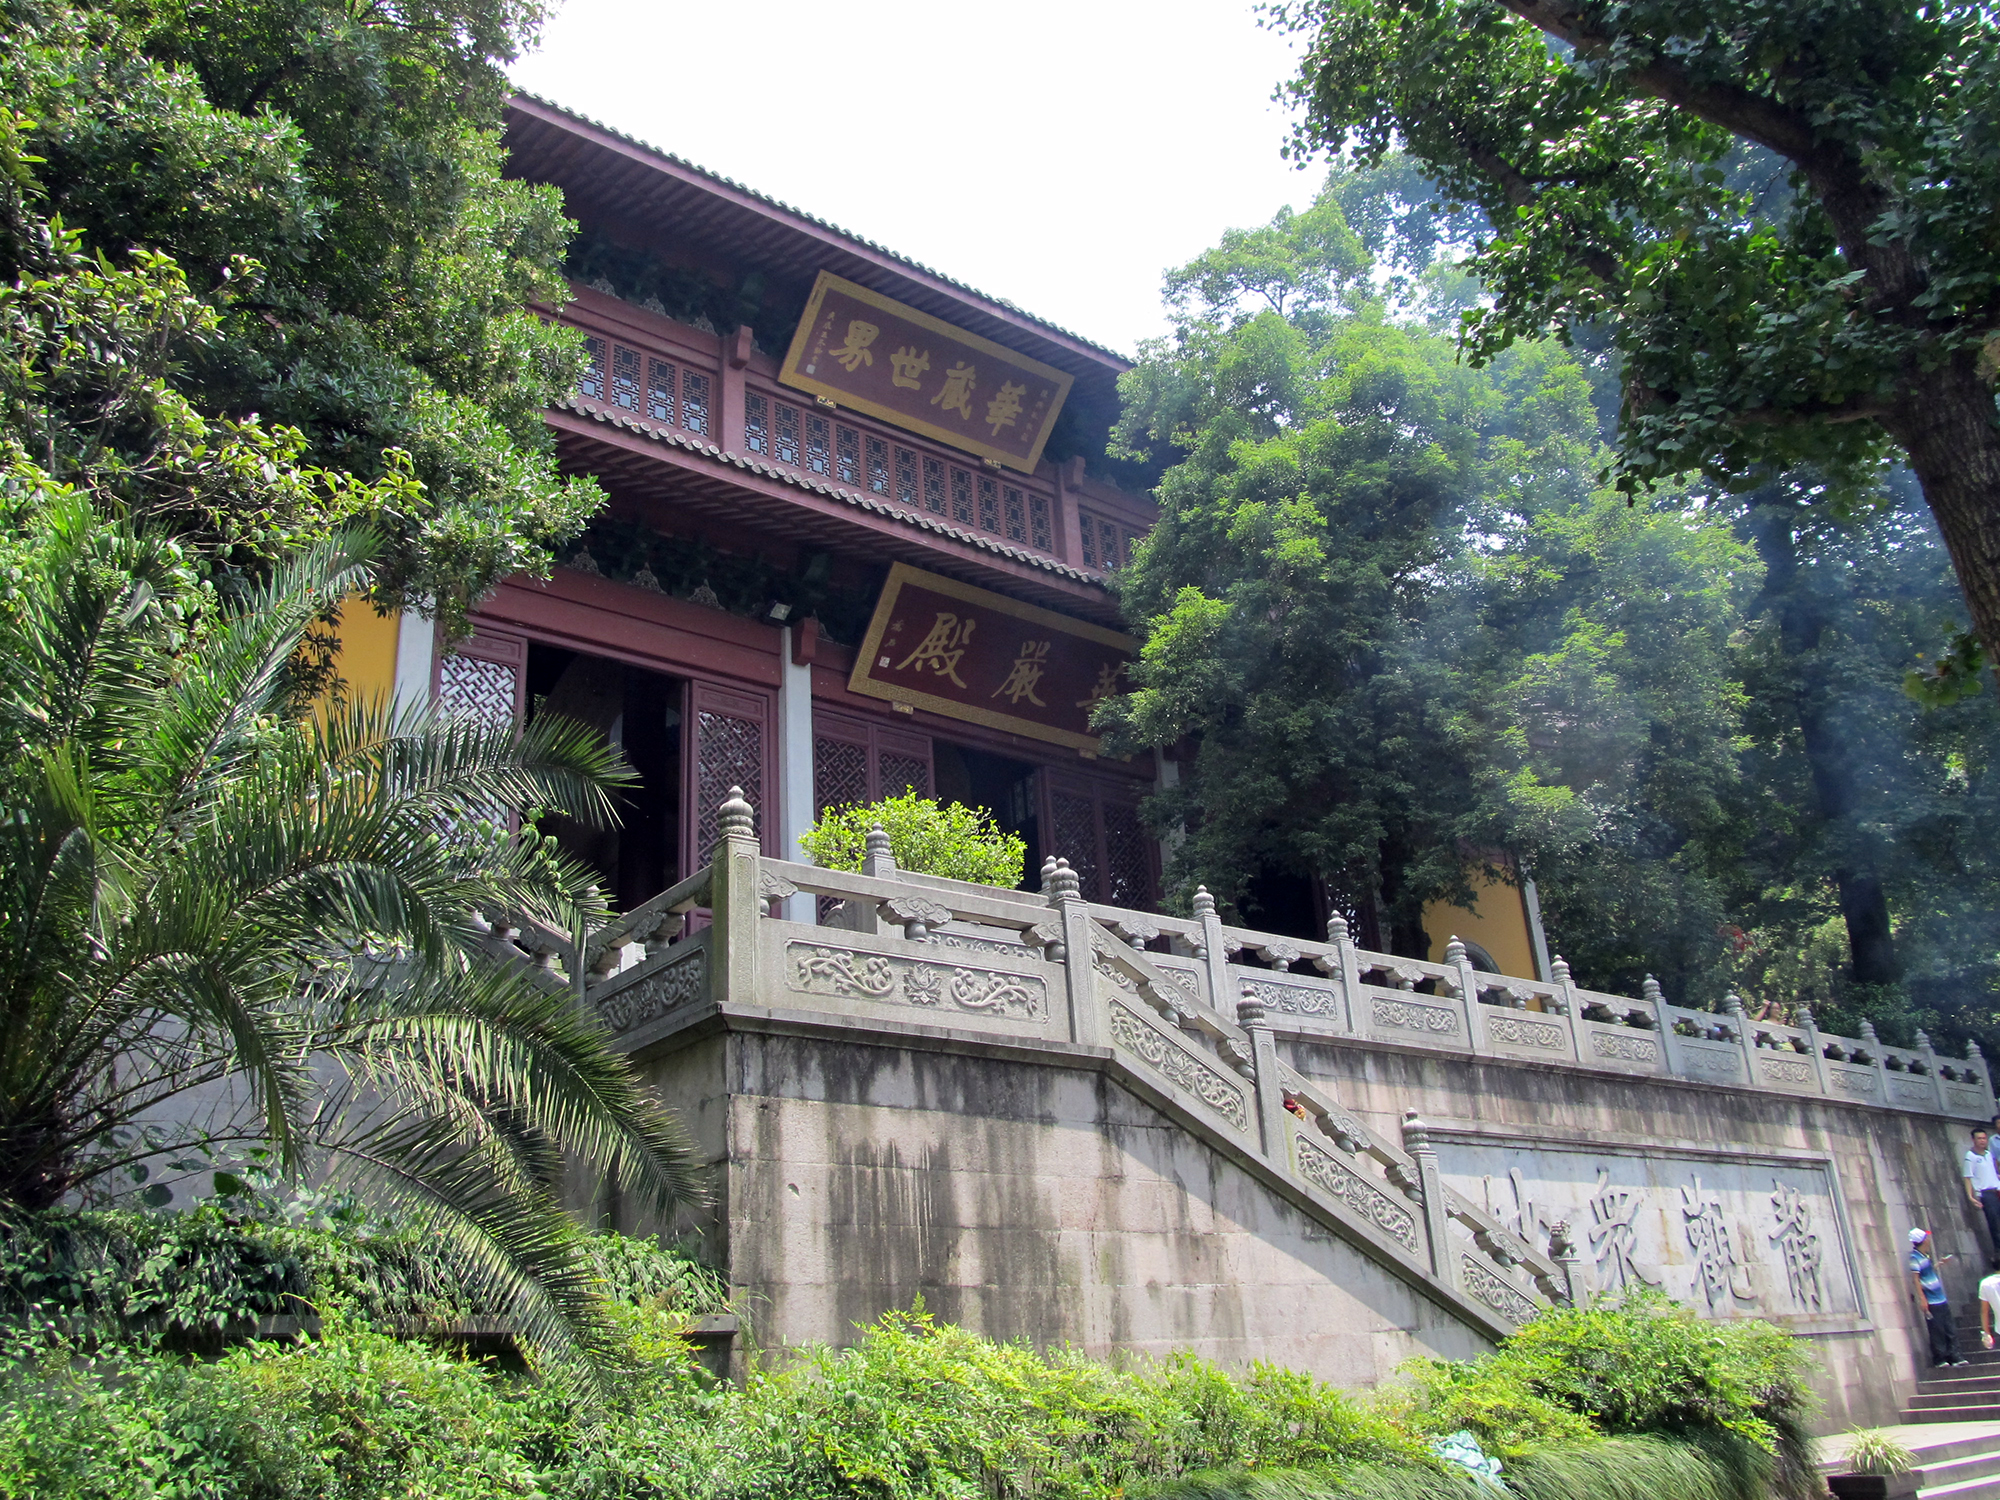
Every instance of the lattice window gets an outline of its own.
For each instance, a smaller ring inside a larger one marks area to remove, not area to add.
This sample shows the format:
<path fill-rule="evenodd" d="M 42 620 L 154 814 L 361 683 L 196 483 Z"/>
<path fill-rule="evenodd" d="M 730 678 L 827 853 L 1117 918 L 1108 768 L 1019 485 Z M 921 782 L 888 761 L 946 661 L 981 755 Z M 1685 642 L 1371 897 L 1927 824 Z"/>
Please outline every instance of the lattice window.
<path fill-rule="evenodd" d="M 1051 840 L 1045 853 L 1067 859 L 1079 877 L 1082 894 L 1086 900 L 1102 902 L 1097 853 L 1097 832 L 1094 802 L 1091 798 L 1051 789 Z"/>
<path fill-rule="evenodd" d="M 1047 497 L 1038 495 L 1029 496 L 1030 545 L 1039 550 L 1049 552 L 1053 550 L 1051 507 Z"/>
<path fill-rule="evenodd" d="M 870 437 L 866 439 L 867 487 L 872 493 L 889 494 L 888 444 L 882 439 Z"/>
<path fill-rule="evenodd" d="M 698 773 L 696 780 L 697 816 L 696 863 L 709 862 L 719 835 L 719 811 L 732 786 L 740 786 L 753 807 L 761 808 L 763 801 L 763 724 L 758 720 L 706 707 L 698 712 L 696 721 Z"/>
<path fill-rule="evenodd" d="M 930 777 L 931 765 L 928 759 L 900 754 L 884 750 L 879 757 L 879 796 L 883 798 L 897 797 L 909 792 L 925 798 L 931 793 Z"/>
<path fill-rule="evenodd" d="M 518 668 L 514 664 L 455 653 L 446 654 L 440 665 L 438 699 L 440 706 L 448 712 L 466 715 L 491 724 L 513 723 L 517 713 Z"/>
<path fill-rule="evenodd" d="M 859 433 L 854 429 L 842 425 L 836 427 L 836 476 L 843 484 L 860 484 Z"/>
<path fill-rule="evenodd" d="M 947 514 L 945 487 L 944 464 L 938 459 L 926 457 L 923 462 L 925 509 L 940 515 Z"/>
<path fill-rule="evenodd" d="M 816 816 L 834 807 L 865 803 L 870 800 L 868 778 L 868 749 L 866 745 L 818 735 L 814 742 L 814 792 Z"/>
<path fill-rule="evenodd" d="M 704 435 L 709 432 L 709 404 L 710 378 L 706 375 L 686 370 L 683 377 L 682 426 L 689 433 Z"/>
<path fill-rule="evenodd" d="M 1136 807 L 1107 800 L 1102 804 L 1108 894 L 1105 899 L 1110 905 L 1142 909 L 1150 904 L 1152 893 L 1151 863 L 1148 841 Z"/>
<path fill-rule="evenodd" d="M 813 472 L 826 476 L 831 474 L 831 425 L 825 417 L 815 414 L 808 414 L 806 421 L 806 450 L 805 467 Z"/>
<path fill-rule="evenodd" d="M 671 424 L 676 423 L 676 367 L 669 362 L 655 358 L 648 361 L 648 415 L 653 421 Z"/>
<path fill-rule="evenodd" d="M 951 473 L 952 519 L 959 524 L 970 527 L 975 523 L 972 476 L 968 471 L 953 467 Z"/>
<path fill-rule="evenodd" d="M 1084 567 L 1094 569 L 1098 568 L 1097 530 L 1095 518 L 1087 514 L 1080 515 L 1080 529 L 1081 561 Z"/>
<path fill-rule="evenodd" d="M 778 402 L 775 414 L 774 456 L 782 463 L 797 466 L 800 457 L 798 409 Z"/>
<path fill-rule="evenodd" d="M 999 491 L 998 482 L 993 477 L 982 475 L 978 481 L 978 524 L 988 532 L 997 533 L 1001 530 Z"/>
<path fill-rule="evenodd" d="M 613 345 L 613 360 L 612 402 L 623 409 L 639 410 L 641 357 L 638 351 L 622 346 Z"/>
<path fill-rule="evenodd" d="M 920 505 L 917 455 L 913 450 L 898 446 L 895 450 L 895 497 L 901 503 L 913 509 Z"/>
<path fill-rule="evenodd" d="M 585 340 L 586 348 L 586 363 L 579 382 L 579 394 L 585 398 L 600 401 L 604 398 L 607 352 L 607 345 L 604 339 L 588 335 Z"/>
<path fill-rule="evenodd" d="M 1026 510 L 1023 492 L 1016 487 L 1008 486 L 1003 490 L 1004 533 L 1008 540 L 1018 543 L 1027 541 L 1026 520 Z"/>
<path fill-rule="evenodd" d="M 1108 571 L 1124 565 L 1129 560 L 1123 551 L 1120 530 L 1107 520 L 1102 523 L 1100 552 L 1104 567 Z"/>
<path fill-rule="evenodd" d="M 763 454 L 769 452 L 769 399 L 761 394 L 747 393 L 745 399 L 745 446 L 748 452 Z"/>

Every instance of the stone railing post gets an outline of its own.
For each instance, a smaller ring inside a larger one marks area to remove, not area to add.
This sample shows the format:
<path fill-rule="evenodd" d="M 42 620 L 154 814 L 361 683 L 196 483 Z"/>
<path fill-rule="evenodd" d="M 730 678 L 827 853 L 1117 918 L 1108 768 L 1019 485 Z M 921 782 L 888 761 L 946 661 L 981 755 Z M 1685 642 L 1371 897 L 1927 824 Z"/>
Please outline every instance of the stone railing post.
<path fill-rule="evenodd" d="M 1105 1029 L 1096 990 L 1093 922 L 1080 890 L 1080 879 L 1067 860 L 1058 858 L 1052 868 L 1045 866 L 1044 889 L 1050 904 L 1056 908 L 1061 929 L 1072 1041 L 1080 1045 L 1105 1046 Z"/>
<path fill-rule="evenodd" d="M 1727 994 L 1723 1003 L 1724 1012 L 1734 1024 L 1745 1060 L 1747 1085 L 1751 1087 L 1760 1086 L 1756 1055 L 1756 1046 L 1752 1024 L 1749 1020 L 1742 997 L 1732 992 Z"/>
<path fill-rule="evenodd" d="M 1415 1109 L 1406 1111 L 1402 1124 L 1403 1149 L 1416 1161 L 1432 1274 L 1444 1286 L 1457 1289 L 1459 1280 L 1452 1262 L 1448 1214 L 1437 1156 L 1430 1140 L 1427 1126 Z"/>
<path fill-rule="evenodd" d="M 1871 1021 L 1864 1019 L 1858 1028 L 1860 1038 L 1870 1051 L 1872 1064 L 1877 1074 L 1877 1099 L 1884 1106 L 1892 1104 L 1889 1089 L 1889 1077 L 1882 1045 Z"/>
<path fill-rule="evenodd" d="M 1949 1108 L 1944 1091 L 1944 1084 L 1939 1072 L 1937 1055 L 1926 1032 L 1920 1028 L 1915 1035 L 1916 1048 L 1922 1055 L 1939 1113 L 1947 1113 Z"/>
<path fill-rule="evenodd" d="M 1831 1095 L 1823 1051 L 1823 1044 L 1810 1006 L 1802 1003 L 1799 1007 L 1797 1015 L 1797 1024 L 1806 1035 L 1818 1089 L 1822 1095 Z"/>
<path fill-rule="evenodd" d="M 759 1004 L 757 960 L 763 899 L 760 893 L 760 848 L 755 829 L 755 813 L 739 787 L 733 787 L 720 809 L 720 835 L 712 857 L 710 898 L 713 932 L 709 949 L 710 993 L 717 1003 Z"/>
<path fill-rule="evenodd" d="M 1669 1013 L 1669 1004 L 1659 983 L 1654 976 L 1647 974 L 1642 983 L 1642 998 L 1652 1006 L 1661 1053 L 1662 1070 L 1672 1077 L 1682 1073 L 1679 1046 L 1680 1036 Z"/>
<path fill-rule="evenodd" d="M 1995 1094 L 1991 1072 L 1981 1050 L 1975 1041 L 1967 1040 L 1964 1060 L 1976 1066 L 1980 1077 L 1980 1086 L 1986 1097 L 1985 1111 L 1989 1121 L 1993 1115 L 2000 1112 L 2000 1107 L 1996 1107 Z"/>
<path fill-rule="evenodd" d="M 1330 960 L 1323 958 L 1315 960 L 1315 965 L 1330 977 L 1336 977 L 1340 980 L 1347 1032 L 1351 1035 L 1360 1035 L 1363 1028 L 1360 991 L 1360 969 L 1357 953 L 1346 918 L 1336 911 L 1327 921 L 1327 941 L 1336 949 Z"/>
<path fill-rule="evenodd" d="M 1551 1226 L 1548 1253 L 1562 1272 L 1563 1300 L 1571 1307 L 1581 1306 L 1584 1289 L 1580 1281 L 1578 1270 L 1578 1252 L 1569 1222 L 1565 1218 Z"/>
<path fill-rule="evenodd" d="M 1225 1001 L 1232 991 L 1224 930 L 1212 894 L 1203 886 L 1198 886 L 1192 900 L 1192 910 L 1201 927 L 1200 956 L 1205 968 L 1209 996 L 1216 1011 L 1225 1013 Z"/>
<path fill-rule="evenodd" d="M 1289 1167 L 1288 1135 L 1275 1039 L 1267 1017 L 1266 1007 L 1251 985 L 1245 983 L 1237 1003 L 1237 1019 L 1248 1035 L 1251 1044 L 1252 1080 L 1257 1095 L 1257 1111 L 1264 1155 L 1269 1159 Z"/>
<path fill-rule="evenodd" d="M 1487 1050 L 1481 1013 L 1479 982 L 1462 939 L 1454 935 L 1448 941 L 1444 959 L 1457 970 L 1460 1001 L 1463 1007 L 1468 1045 L 1475 1053 Z"/>

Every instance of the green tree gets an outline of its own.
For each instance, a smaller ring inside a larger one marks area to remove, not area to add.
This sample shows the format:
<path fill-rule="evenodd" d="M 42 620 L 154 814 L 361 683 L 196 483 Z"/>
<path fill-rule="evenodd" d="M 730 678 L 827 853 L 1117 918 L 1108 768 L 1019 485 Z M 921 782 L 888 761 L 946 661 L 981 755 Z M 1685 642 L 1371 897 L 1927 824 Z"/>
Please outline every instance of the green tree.
<path fill-rule="evenodd" d="M 544 715 L 527 730 L 358 704 L 300 719 L 284 712 L 285 667 L 317 612 L 367 579 L 361 555 L 339 537 L 278 566 L 271 581 L 224 604 L 208 603 L 177 545 L 99 521 L 79 492 L 56 491 L 33 508 L 0 626 L 0 1100 L 0 1202 L 38 1209 L 115 1185 L 129 1189 L 170 1166 L 268 1148 L 283 1169 L 361 1188 L 431 1235 L 546 1353 L 571 1357 L 608 1348 L 587 1259 L 558 1197 L 566 1165 L 608 1173 L 661 1212 L 698 1190 L 687 1142 L 574 998 L 492 934 L 500 918 L 566 933 L 604 913 L 590 875 L 533 833 L 492 828 L 495 809 L 544 806 L 600 820 L 623 773 L 613 754 L 585 729 Z"/>
<path fill-rule="evenodd" d="M 2000 258 L 1989 229 L 2000 173 L 1995 94 L 2000 88 L 2000 32 L 1984 7 L 1748 0 L 1693 6 L 1654 0 L 1290 0 L 1275 7 L 1278 23 L 1311 39 L 1292 91 L 1305 108 L 1297 144 L 1351 151 L 1371 163 L 1400 142 L 1451 202 L 1479 206 L 1493 228 L 1471 263 L 1492 298 L 1468 317 L 1468 348 L 1487 359 L 1513 339 L 1608 324 L 1623 362 L 1622 483 L 1629 488 L 1694 470 L 1743 488 L 1809 462 L 1851 489 L 1898 446 L 1921 484 L 1989 659 L 2000 662 L 2000 428 L 1994 412 Z M 1762 199 L 1737 171 L 1747 148 L 1770 153 L 1786 191 Z"/>
<path fill-rule="evenodd" d="M 1731 777 L 1737 703 L 1726 660 L 1739 590 L 1756 565 L 1715 521 L 1663 504 L 1632 509 L 1595 487 L 1598 419 L 1586 371 L 1551 345 L 1514 349 L 1484 373 L 1465 368 L 1434 326 L 1437 292 L 1456 296 L 1446 247 L 1466 226 L 1423 215 L 1396 171 L 1367 178 L 1337 172 L 1312 212 L 1228 242 L 1255 251 L 1247 274 L 1232 278 L 1225 248 L 1168 277 L 1179 308 L 1176 332 L 1127 376 L 1120 440 L 1131 451 L 1179 450 L 1159 489 L 1164 515 L 1120 587 L 1147 640 L 1131 693 L 1106 712 L 1122 744 L 1192 743 L 1177 786 L 1152 804 L 1159 825 L 1178 829 L 1174 875 L 1251 904 L 1262 876 L 1315 877 L 1359 915 L 1367 941 L 1426 953 L 1425 904 L 1468 894 L 1468 870 L 1501 849 L 1527 863 L 1557 899 L 1596 900 L 1582 964 L 1619 974 L 1664 930 L 1684 949 L 1713 948 L 1718 912 L 1698 856 Z M 1316 222 L 1293 262 L 1335 239 L 1324 224 L 1350 203 L 1378 260 L 1347 254 L 1340 274 L 1276 298 L 1255 278 L 1288 261 L 1275 239 Z M 1688 863 L 1675 900 L 1662 902 L 1655 860 Z M 1401 316 L 1379 302 L 1384 270 L 1404 275 Z M 1603 899 L 1614 888 L 1624 905 L 1611 923 Z"/>
<path fill-rule="evenodd" d="M 408 475 L 372 516 L 384 543 L 372 580 L 379 601 L 433 608 L 453 627 L 497 577 L 540 569 L 601 501 L 593 482 L 560 477 L 541 410 L 574 383 L 581 340 L 530 309 L 563 301 L 560 263 L 571 229 L 555 192 L 504 179 L 498 127 L 507 85 L 499 66 L 535 31 L 541 7 L 498 0 L 387 8 L 298 0 L 96 6 L 53 0 L 4 0 L 0 5 L 0 105 L 19 117 L 0 225 L 0 277 L 30 298 L 47 274 L 48 224 L 83 233 L 107 271 L 173 266 L 198 314 L 143 352 L 146 377 L 192 415 L 291 428 L 306 463 L 368 480 Z M 337 519 L 319 513 L 272 517 L 222 504 L 190 513 L 162 513 L 135 492 L 166 415 L 119 405 L 119 372 L 99 365 L 96 382 L 17 380 L 12 429 L 56 480 L 86 478 L 93 497 L 184 536 L 200 557 L 255 570 Z M 11 332 L 58 360 L 65 346 L 17 323 Z M 135 473 L 107 483 L 121 463 Z"/>

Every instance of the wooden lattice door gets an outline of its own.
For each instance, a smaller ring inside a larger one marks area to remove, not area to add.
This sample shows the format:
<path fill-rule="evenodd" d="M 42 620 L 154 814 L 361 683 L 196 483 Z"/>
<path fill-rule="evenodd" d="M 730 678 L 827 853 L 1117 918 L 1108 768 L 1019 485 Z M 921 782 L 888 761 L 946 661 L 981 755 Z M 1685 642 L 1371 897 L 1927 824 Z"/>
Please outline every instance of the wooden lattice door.
<path fill-rule="evenodd" d="M 772 759 L 775 747 L 774 706 L 770 695 L 697 681 L 689 685 L 688 756 L 695 773 L 687 778 L 691 803 L 682 825 L 690 831 L 687 870 L 707 864 L 720 834 L 719 811 L 732 786 L 740 787 L 757 813 L 757 827 L 766 852 L 770 853 L 777 821 L 766 795 L 776 788 L 776 774 Z"/>
<path fill-rule="evenodd" d="M 914 791 L 919 796 L 931 796 L 933 784 L 933 750 L 930 735 L 821 711 L 814 718 L 814 810 L 816 816 L 831 807 L 870 802 Z"/>
<path fill-rule="evenodd" d="M 1155 906 L 1157 889 L 1156 846 L 1145 830 L 1136 806 L 1143 790 L 1130 784 L 1049 769 L 1042 774 L 1044 807 L 1040 824 L 1047 832 L 1043 840 L 1044 854 L 1067 859 L 1078 875 L 1083 896 L 1090 901 L 1131 909 L 1148 910 Z"/>

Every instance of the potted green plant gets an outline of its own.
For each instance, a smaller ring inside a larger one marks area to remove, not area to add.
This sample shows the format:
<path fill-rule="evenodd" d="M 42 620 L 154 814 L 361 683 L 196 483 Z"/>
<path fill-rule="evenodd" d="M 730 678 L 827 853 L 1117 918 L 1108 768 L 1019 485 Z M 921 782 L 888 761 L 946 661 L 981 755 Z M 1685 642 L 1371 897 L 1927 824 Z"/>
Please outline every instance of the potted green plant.
<path fill-rule="evenodd" d="M 1857 1429 L 1850 1436 L 1846 1457 L 1847 1473 L 1828 1475 L 1827 1483 L 1833 1495 L 1842 1500 L 1908 1500 L 1916 1494 L 1919 1481 L 1914 1453 L 1892 1435 L 1880 1429 Z"/>

